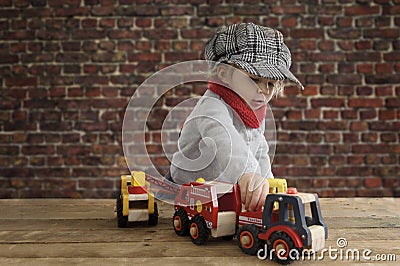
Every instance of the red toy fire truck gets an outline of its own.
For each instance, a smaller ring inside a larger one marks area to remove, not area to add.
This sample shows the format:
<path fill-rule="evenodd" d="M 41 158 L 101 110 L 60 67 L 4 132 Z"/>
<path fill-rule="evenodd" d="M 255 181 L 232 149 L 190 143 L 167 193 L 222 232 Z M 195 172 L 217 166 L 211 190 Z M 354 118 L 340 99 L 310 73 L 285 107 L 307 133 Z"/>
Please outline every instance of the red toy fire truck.
<path fill-rule="evenodd" d="M 271 193 L 267 195 L 263 211 L 242 211 L 239 186 L 215 181 L 206 183 L 200 182 L 194 182 L 182 185 L 175 199 L 174 205 L 175 211 L 173 218 L 174 231 L 180 236 L 189 235 L 193 243 L 200 245 L 205 244 L 209 237 L 221 237 L 230 239 L 237 234 L 238 243 L 241 250 L 247 254 L 254 255 L 266 244 L 269 252 L 276 261 L 283 264 L 288 263 L 296 259 L 292 254 L 298 254 L 305 249 L 316 251 L 323 249 L 328 235 L 327 226 L 323 220 L 317 195 L 308 193 L 298 193 L 295 188 L 286 189 L 286 181 L 282 179 L 271 179 Z"/>

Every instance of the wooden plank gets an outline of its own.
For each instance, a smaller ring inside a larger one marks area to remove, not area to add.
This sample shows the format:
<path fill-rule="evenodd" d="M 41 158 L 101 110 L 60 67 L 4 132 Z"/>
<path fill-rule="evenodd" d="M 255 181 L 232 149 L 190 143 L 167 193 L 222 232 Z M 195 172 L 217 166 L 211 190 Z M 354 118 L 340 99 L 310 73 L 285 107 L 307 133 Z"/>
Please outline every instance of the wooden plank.
<path fill-rule="evenodd" d="M 115 242 L 115 243 L 128 241 L 133 242 L 154 241 L 161 242 L 187 242 L 186 238 L 177 236 L 171 226 L 170 228 L 147 228 L 143 227 L 139 228 L 117 229 L 101 229 L 101 235 L 98 230 L 88 229 L 61 229 L 57 230 L 53 229 L 43 230 L 4 230 L 0 231 L 0 244 L 11 244 L 60 243 L 78 243 Z M 340 237 L 344 237 L 349 241 L 370 241 L 381 240 L 400 241 L 400 228 L 395 231 L 391 228 L 363 228 L 357 229 L 342 228 L 329 230 L 329 240 L 334 241 Z"/>
<path fill-rule="evenodd" d="M 113 216 L 113 209 L 115 204 L 115 200 L 109 199 L 37 199 L 32 200 L 20 199 L 2 199 L 0 202 L 0 219 L 95 219 L 108 218 Z M 400 217 L 400 198 L 353 198 L 349 199 L 323 198 L 321 201 L 321 207 L 324 217 Z M 162 202 L 157 202 L 160 206 L 160 217 L 172 217 L 173 211 L 173 206 Z"/>
<path fill-rule="evenodd" d="M 113 218 L 110 217 L 97 219 L 19 219 L 0 219 L 0 226 L 1 230 L 24 230 L 28 231 L 39 230 L 83 230 L 81 229 L 95 230 L 111 229 L 122 230 L 133 229 L 146 230 L 155 228 L 160 229 L 172 229 L 172 216 L 168 218 L 160 218 L 157 227 L 148 226 L 146 222 L 140 222 L 130 223 L 127 229 L 121 229 L 117 228 L 117 221 Z M 391 228 L 399 230 L 400 226 L 400 219 L 397 217 L 345 217 L 326 217 L 325 220 L 329 229 L 354 228 Z"/>
<path fill-rule="evenodd" d="M 189 242 L 176 242 L 171 246 L 164 243 L 156 242 L 121 242 L 117 245 L 114 243 L 67 243 L 42 244 L 0 244 L 0 257 L 5 258 L 155 258 L 163 259 L 166 257 L 175 257 L 177 262 L 180 258 L 195 257 L 199 258 L 206 257 L 211 257 L 220 258 L 225 257 L 229 258 L 242 257 L 247 257 L 248 263 L 253 263 L 260 260 L 255 256 L 249 256 L 243 253 L 237 246 L 235 241 L 214 241 L 204 246 L 200 246 L 194 245 Z M 342 251 L 342 255 L 346 255 L 346 250 L 353 250 L 357 249 L 361 254 L 365 249 L 372 250 L 371 256 L 378 254 L 400 254 L 400 241 L 394 241 L 390 246 L 397 246 L 388 250 L 387 241 L 379 240 L 381 241 L 374 241 L 374 245 L 372 248 L 370 242 L 356 241 L 350 246 Z M 328 242 L 326 248 L 330 246 L 337 250 L 333 253 L 340 257 L 340 252 L 337 246 L 333 243 Z M 325 253 L 325 260 L 329 259 L 329 253 Z"/>
<path fill-rule="evenodd" d="M 388 216 L 395 217 L 400 217 L 400 198 L 353 198 L 349 199 L 339 198 L 326 198 L 321 200 L 321 207 L 324 217 L 373 217 L 380 216 L 384 217 Z"/>
<path fill-rule="evenodd" d="M 70 258 L 0 258 L 0 265 L 11 265 L 15 266 L 30 265 L 52 266 L 55 265 L 63 266 L 78 265 L 82 266 L 105 265 L 138 265 L 159 266 L 161 262 L 164 265 L 208 265 L 217 266 L 224 265 L 241 266 L 246 265 L 265 266 L 272 265 L 277 266 L 277 263 L 267 260 L 256 260 L 255 257 L 247 256 L 242 257 L 183 257 L 175 258 L 177 257 L 151 258 Z M 360 265 L 367 266 L 371 265 L 376 266 L 396 265 L 393 263 L 386 262 L 354 261 L 340 261 L 340 264 L 351 265 Z M 307 260 L 303 261 L 297 261 L 294 265 L 321 265 L 321 261 L 312 261 Z M 339 262 L 338 260 L 323 259 L 323 266 L 337 266 Z"/>

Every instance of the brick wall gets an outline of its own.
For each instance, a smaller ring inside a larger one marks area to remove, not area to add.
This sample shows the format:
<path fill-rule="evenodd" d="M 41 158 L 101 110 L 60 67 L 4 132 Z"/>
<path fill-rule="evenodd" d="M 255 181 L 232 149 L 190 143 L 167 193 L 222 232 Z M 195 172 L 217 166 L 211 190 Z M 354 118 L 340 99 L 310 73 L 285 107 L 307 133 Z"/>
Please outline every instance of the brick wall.
<path fill-rule="evenodd" d="M 287 88 L 285 97 L 274 100 L 272 104 L 277 124 L 278 142 L 274 164 L 274 175 L 288 177 L 289 183 L 303 190 L 316 191 L 322 196 L 399 196 L 400 156 L 400 51 L 400 0 L 282 0 L 278 1 L 260 0 L 186 0 L 0 0 L 0 194 L 0 198 L 37 197 L 110 197 L 119 188 L 119 174 L 127 172 L 121 145 L 121 127 L 126 104 L 137 87 L 147 77 L 164 66 L 187 60 L 201 59 L 204 44 L 219 25 L 247 21 L 278 28 L 284 35 L 293 55 L 293 70 L 307 88 L 301 92 L 291 86 Z M 159 123 L 170 108 L 182 99 L 201 93 L 203 88 L 190 88 L 170 92 L 162 99 L 145 136 L 154 160 L 163 171 L 168 163 L 161 153 Z"/>

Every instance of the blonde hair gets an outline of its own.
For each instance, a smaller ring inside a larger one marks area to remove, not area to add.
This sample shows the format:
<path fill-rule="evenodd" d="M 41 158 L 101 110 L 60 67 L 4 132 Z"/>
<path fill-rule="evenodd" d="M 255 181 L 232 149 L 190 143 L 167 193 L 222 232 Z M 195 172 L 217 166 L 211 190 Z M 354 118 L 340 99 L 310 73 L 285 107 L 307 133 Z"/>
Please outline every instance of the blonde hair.
<path fill-rule="evenodd" d="M 221 64 L 225 64 L 237 69 L 238 69 L 246 73 L 247 74 L 251 74 L 239 66 L 235 64 L 226 62 L 218 62 L 220 63 L 216 63 L 211 67 L 210 68 L 209 73 L 208 75 L 209 79 L 218 79 L 217 70 L 217 69 Z M 276 80 L 276 81 L 272 90 L 272 97 L 276 97 L 283 96 L 284 93 L 284 89 L 286 84 L 285 80 Z M 228 69 L 232 70 L 234 69 L 230 68 Z"/>

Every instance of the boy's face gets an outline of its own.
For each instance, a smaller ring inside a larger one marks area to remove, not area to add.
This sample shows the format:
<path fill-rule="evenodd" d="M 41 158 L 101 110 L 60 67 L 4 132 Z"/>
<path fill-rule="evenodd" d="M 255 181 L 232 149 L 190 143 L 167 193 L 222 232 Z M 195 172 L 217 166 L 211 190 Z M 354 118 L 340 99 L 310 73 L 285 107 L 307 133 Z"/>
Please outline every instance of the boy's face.
<path fill-rule="evenodd" d="M 257 110 L 267 104 L 271 99 L 273 95 L 275 85 L 277 81 L 265 78 L 261 78 L 248 73 L 237 68 L 230 67 L 225 69 L 228 72 L 224 73 L 220 72 L 219 76 L 223 82 L 224 82 L 233 90 L 244 99 L 247 103 L 253 110 Z"/>

